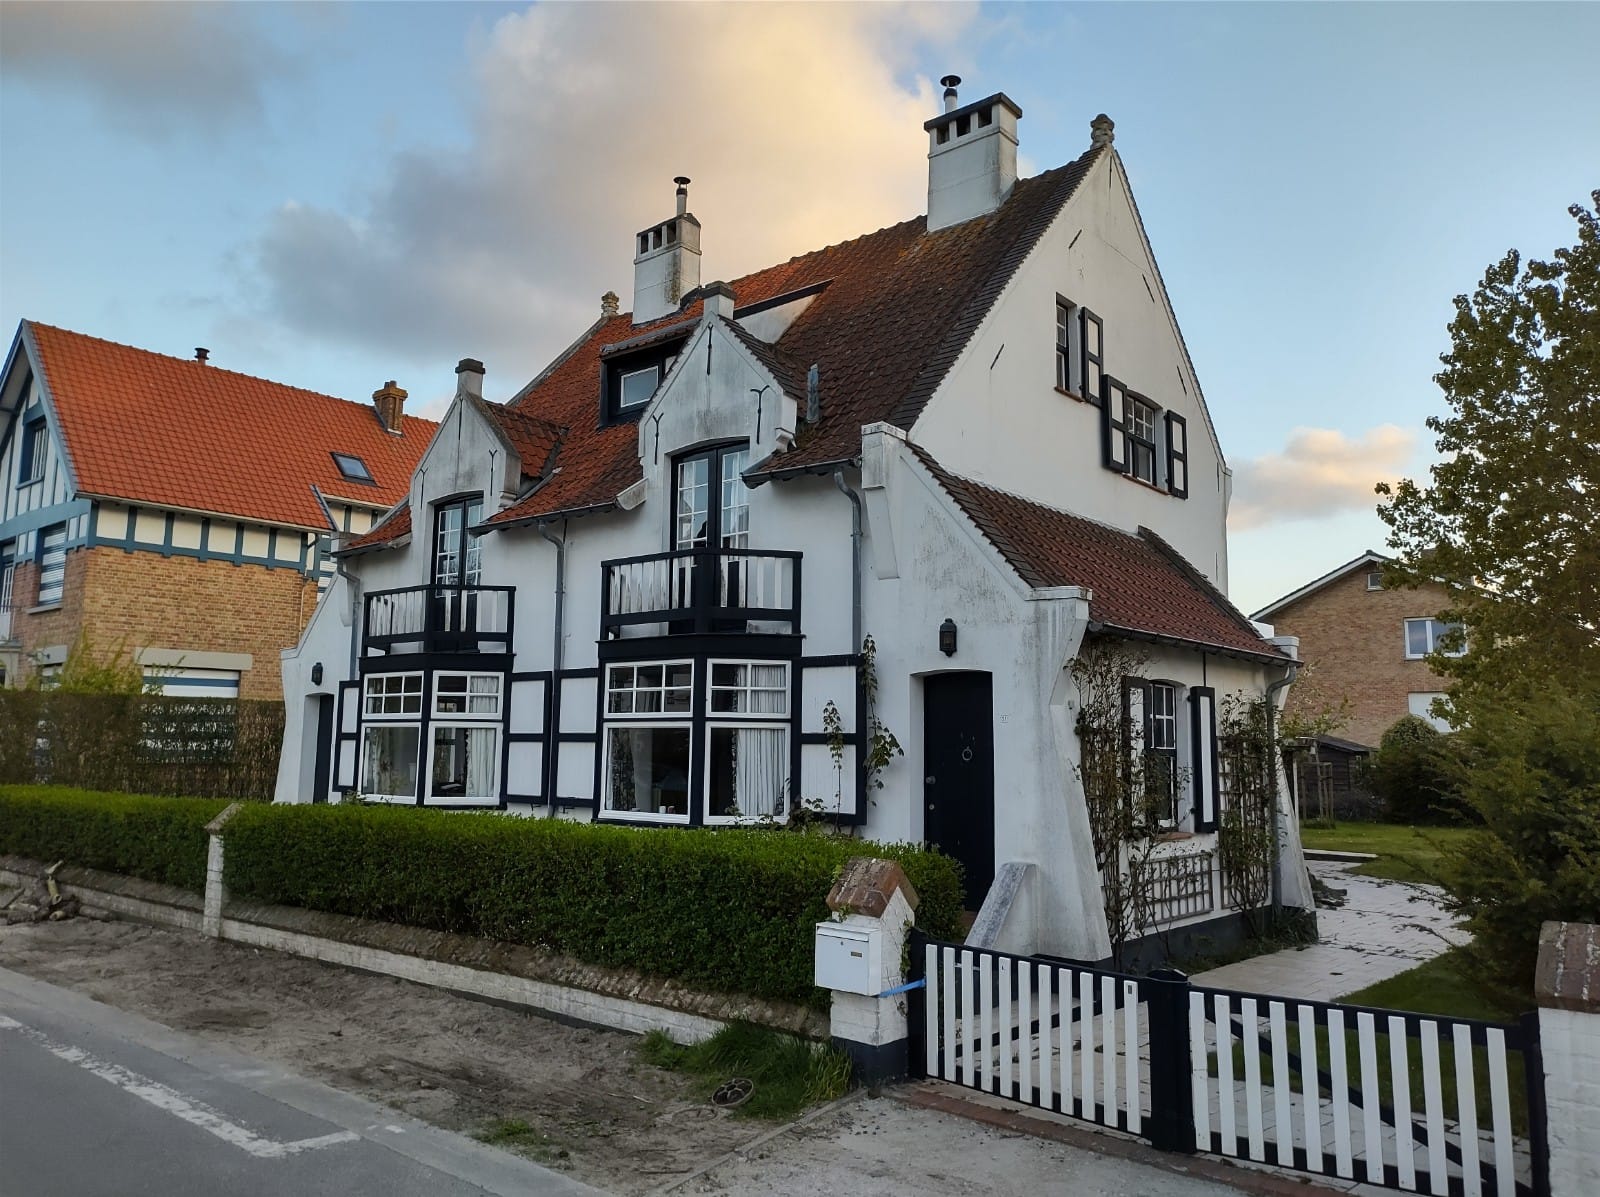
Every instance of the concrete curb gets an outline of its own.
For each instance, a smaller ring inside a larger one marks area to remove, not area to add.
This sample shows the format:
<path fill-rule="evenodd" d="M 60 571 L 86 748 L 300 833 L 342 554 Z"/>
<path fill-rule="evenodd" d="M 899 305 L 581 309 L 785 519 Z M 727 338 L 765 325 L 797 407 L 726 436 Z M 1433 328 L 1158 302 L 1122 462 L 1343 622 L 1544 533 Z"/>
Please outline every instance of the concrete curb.
<path fill-rule="evenodd" d="M 1306 860 L 1314 860 L 1336 862 L 1361 863 L 1378 859 L 1380 854 L 1307 848 L 1302 850 Z"/>

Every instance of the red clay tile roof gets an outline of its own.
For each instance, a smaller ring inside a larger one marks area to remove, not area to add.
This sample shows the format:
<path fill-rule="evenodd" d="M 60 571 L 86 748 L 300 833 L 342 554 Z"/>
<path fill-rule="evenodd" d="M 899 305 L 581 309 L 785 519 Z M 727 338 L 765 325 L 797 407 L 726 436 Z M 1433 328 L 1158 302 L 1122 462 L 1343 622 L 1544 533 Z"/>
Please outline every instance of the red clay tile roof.
<path fill-rule="evenodd" d="M 351 540 L 344 545 L 339 556 L 356 550 L 381 548 L 409 535 L 412 531 L 411 508 L 407 501 L 366 533 Z"/>
<path fill-rule="evenodd" d="M 436 426 L 432 421 L 404 416 L 402 436 L 387 433 L 371 405 L 351 402 L 184 359 L 175 358 L 33 322 L 23 322 L 54 404 L 79 494 L 323 530 L 327 522 L 310 488 L 317 485 L 325 495 L 384 508 L 406 496 L 414 469 Z M 344 478 L 333 461 L 332 452 L 356 455 L 366 464 L 376 484 L 368 487 Z"/>
<path fill-rule="evenodd" d="M 819 365 L 822 420 L 801 428 L 793 449 L 762 464 L 769 471 L 816 468 L 858 456 L 861 426 L 884 419 L 909 429 L 1015 271 L 1105 149 L 1092 149 L 1073 163 L 1017 182 L 1009 199 L 995 213 L 929 234 L 924 216 L 802 256 L 731 282 L 739 306 L 747 306 L 826 282 L 826 286 L 774 344 L 779 361 L 800 367 L 800 387 L 811 364 Z M 576 347 L 512 401 L 511 406 L 569 429 L 548 482 L 489 522 L 504 523 L 612 506 L 619 492 L 639 479 L 636 426 L 632 422 L 599 427 L 600 361 L 603 348 L 689 322 L 703 310 L 698 300 L 650 325 L 634 327 L 628 313 L 600 321 Z"/>
<path fill-rule="evenodd" d="M 911 446 L 918 459 L 1027 584 L 1034 587 L 1081 586 L 1091 589 L 1090 618 L 1109 632 L 1119 631 L 1206 646 L 1222 651 L 1288 660 L 1276 647 L 1261 638 L 1241 612 L 1173 548 L 1147 528 L 1135 535 L 949 474 L 919 447 Z"/>
<path fill-rule="evenodd" d="M 495 403 L 479 400 L 476 405 L 488 419 L 496 425 L 520 458 L 523 474 L 531 478 L 539 478 L 545 473 L 566 431 L 561 427 L 530 415 L 523 411 Z"/>

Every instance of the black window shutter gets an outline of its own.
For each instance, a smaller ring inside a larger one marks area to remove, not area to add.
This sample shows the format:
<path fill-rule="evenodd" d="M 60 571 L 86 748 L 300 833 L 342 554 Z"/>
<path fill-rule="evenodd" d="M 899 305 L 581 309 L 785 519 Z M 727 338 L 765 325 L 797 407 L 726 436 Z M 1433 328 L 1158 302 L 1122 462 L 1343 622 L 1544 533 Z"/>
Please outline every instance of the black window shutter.
<path fill-rule="evenodd" d="M 1187 498 L 1188 466 L 1186 420 L 1180 415 L 1169 410 L 1165 415 L 1166 426 L 1167 464 L 1167 488 L 1170 494 L 1181 499 Z"/>
<path fill-rule="evenodd" d="M 1189 699 L 1191 707 L 1191 758 L 1189 765 L 1193 781 L 1194 811 L 1194 831 L 1199 832 L 1216 831 L 1217 825 L 1219 782 L 1219 764 L 1217 746 L 1215 690 L 1209 687 L 1195 687 L 1190 690 Z"/>
<path fill-rule="evenodd" d="M 1099 406 L 1103 401 L 1104 363 L 1104 332 L 1102 319 L 1084 307 L 1080 312 L 1080 381 L 1084 399 Z"/>
<path fill-rule="evenodd" d="M 1102 464 L 1107 469 L 1122 474 L 1128 473 L 1130 456 L 1126 418 L 1126 389 L 1116 378 L 1105 376 L 1103 384 L 1101 428 L 1102 436 Z"/>

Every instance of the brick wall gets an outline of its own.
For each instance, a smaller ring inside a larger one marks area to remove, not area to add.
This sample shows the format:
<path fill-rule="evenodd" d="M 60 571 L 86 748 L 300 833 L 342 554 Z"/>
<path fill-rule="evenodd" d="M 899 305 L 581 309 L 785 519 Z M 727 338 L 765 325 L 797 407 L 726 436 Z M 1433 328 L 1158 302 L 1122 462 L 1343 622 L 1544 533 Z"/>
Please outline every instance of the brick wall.
<path fill-rule="evenodd" d="M 1447 601 L 1443 587 L 1370 591 L 1366 589 L 1367 570 L 1357 569 L 1269 617 L 1277 633 L 1300 637 L 1300 658 L 1308 664 L 1306 684 L 1291 687 L 1287 710 L 1293 714 L 1307 714 L 1307 704 L 1349 698 L 1349 721 L 1332 734 L 1375 747 L 1386 729 L 1409 712 L 1409 693 L 1443 691 L 1449 686 L 1422 661 L 1405 659 L 1404 619 L 1436 617 Z"/>
<path fill-rule="evenodd" d="M 297 641 L 318 600 L 316 583 L 292 569 L 275 569 L 104 547 L 78 548 L 68 553 L 62 606 L 49 612 L 27 613 L 37 592 L 37 568 L 32 562 L 19 565 L 14 586 L 19 599 L 12 630 L 22 644 L 24 680 L 33 669 L 27 654 L 50 645 L 73 645 L 81 627 L 101 652 L 121 643 L 129 650 L 141 647 L 252 654 L 253 667 L 241 675 L 240 697 L 250 699 L 281 699 L 279 653 Z"/>

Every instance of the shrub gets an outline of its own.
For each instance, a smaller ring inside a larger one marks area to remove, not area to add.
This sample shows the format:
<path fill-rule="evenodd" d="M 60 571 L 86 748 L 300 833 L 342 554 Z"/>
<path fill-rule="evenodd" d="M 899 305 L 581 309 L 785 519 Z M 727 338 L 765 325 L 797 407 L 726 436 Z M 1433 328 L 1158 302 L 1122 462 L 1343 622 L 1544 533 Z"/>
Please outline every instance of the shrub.
<path fill-rule="evenodd" d="M 1548 676 L 1510 680 L 1490 701 L 1477 704 L 1463 736 L 1470 744 L 1472 767 L 1465 780 L 1464 797 L 1484 825 L 1445 857 L 1443 878 L 1453 909 L 1464 915 L 1474 938 L 1466 950 L 1483 973 L 1527 992 L 1531 987 L 1541 925 L 1546 920 L 1600 923 L 1600 686 Z"/>
<path fill-rule="evenodd" d="M 0 783 L 42 783 L 124 793 L 199 793 L 232 798 L 270 798 L 276 778 L 284 724 L 284 703 L 277 701 L 185 698 L 136 693 L 59 691 L 0 690 Z"/>
<path fill-rule="evenodd" d="M 240 897 L 501 940 L 558 951 L 592 963 L 677 979 L 693 987 L 818 1004 L 823 996 L 812 986 L 813 925 L 828 916 L 825 895 L 846 859 L 861 854 L 899 860 L 920 896 L 917 924 L 937 938 L 957 938 L 963 898 L 958 866 L 944 856 L 914 848 L 753 829 L 637 829 L 505 816 L 377 807 L 304 805 L 247 807 L 227 828 L 226 872 L 230 892 Z"/>
<path fill-rule="evenodd" d="M 0 851 L 51 863 L 57 860 L 199 891 L 204 888 L 208 844 L 204 826 L 228 804 L 220 800 L 101 793 L 64 788 L 0 785 Z"/>
<path fill-rule="evenodd" d="M 1461 753 L 1456 736 L 1442 734 L 1418 715 L 1406 715 L 1385 731 L 1377 751 L 1369 758 L 1365 773 L 1367 783 L 1382 806 L 1386 820 L 1403 823 L 1461 823 L 1469 820 L 1470 813 L 1461 796 Z"/>

